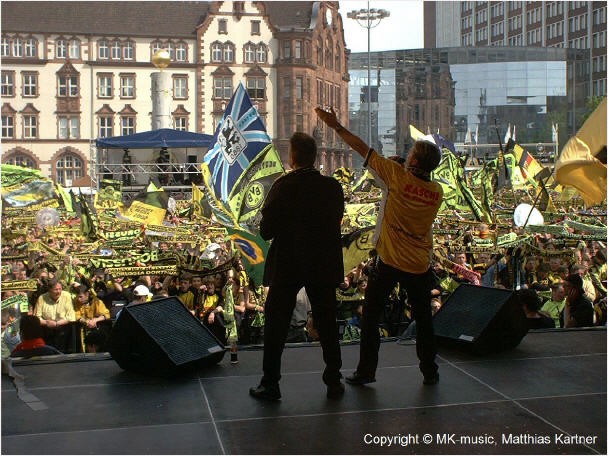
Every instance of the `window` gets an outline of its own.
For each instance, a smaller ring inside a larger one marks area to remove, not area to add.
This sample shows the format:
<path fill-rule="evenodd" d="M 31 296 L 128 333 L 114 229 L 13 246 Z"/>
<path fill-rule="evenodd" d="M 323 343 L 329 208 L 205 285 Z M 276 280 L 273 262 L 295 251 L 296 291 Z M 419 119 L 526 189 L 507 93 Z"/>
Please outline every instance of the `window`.
<path fill-rule="evenodd" d="M 59 84 L 58 85 L 58 96 L 63 97 L 73 97 L 78 96 L 78 76 L 59 76 L 58 79 Z"/>
<path fill-rule="evenodd" d="M 168 42 L 166 46 L 166 50 L 168 51 L 170 58 L 171 61 L 175 61 L 175 47 L 173 43 L 172 42 Z"/>
<path fill-rule="evenodd" d="M 186 99 L 188 95 L 187 86 L 187 77 L 173 77 L 173 99 Z"/>
<path fill-rule="evenodd" d="M 23 138 L 28 139 L 33 139 L 37 138 L 37 131 L 38 119 L 37 115 L 28 114 L 23 116 Z"/>
<path fill-rule="evenodd" d="M 12 42 L 12 46 L 13 54 L 14 57 L 23 57 L 23 42 L 21 38 L 15 37 Z"/>
<path fill-rule="evenodd" d="M 6 97 L 10 97 L 14 96 L 14 72 L 2 71 L 1 73 L 0 80 L 1 96 Z"/>
<path fill-rule="evenodd" d="M 158 42 L 154 42 L 152 45 L 152 55 L 153 55 L 160 50 L 163 49 L 162 43 Z"/>
<path fill-rule="evenodd" d="M 175 52 L 175 59 L 176 61 L 180 61 L 182 62 L 187 60 L 187 48 L 185 44 L 184 43 L 180 43 L 176 45 Z"/>
<path fill-rule="evenodd" d="M 98 98 L 112 98 L 113 92 L 113 75 L 98 75 Z"/>
<path fill-rule="evenodd" d="M 37 40 L 33 39 L 34 38 L 30 38 L 25 41 L 25 57 L 36 57 L 37 55 Z"/>
<path fill-rule="evenodd" d="M 79 130 L 79 117 L 73 117 L 59 116 L 58 119 L 58 139 L 77 139 L 80 137 Z"/>
<path fill-rule="evenodd" d="M 124 116 L 120 118 L 121 126 L 121 135 L 129 135 L 135 133 L 135 117 L 131 116 Z"/>
<path fill-rule="evenodd" d="M 302 100 L 303 98 L 303 78 L 301 77 L 296 77 L 295 84 L 295 95 L 297 100 Z"/>
<path fill-rule="evenodd" d="M 219 99 L 230 99 L 232 95 L 233 91 L 232 86 L 232 77 L 214 77 L 214 98 Z"/>
<path fill-rule="evenodd" d="M 122 50 L 120 42 L 116 41 L 115 40 L 112 44 L 111 51 L 111 58 L 114 60 L 121 60 Z"/>
<path fill-rule="evenodd" d="M 100 40 L 98 44 L 98 58 L 101 59 L 108 59 L 109 57 L 109 42 L 106 40 Z"/>
<path fill-rule="evenodd" d="M 299 59 L 300 59 L 303 57 L 302 46 L 302 41 L 300 40 L 295 40 L 294 43 L 294 58 Z"/>
<path fill-rule="evenodd" d="M 263 44 L 259 44 L 256 50 L 256 59 L 258 63 L 265 63 L 267 54 L 266 52 L 266 48 Z"/>
<path fill-rule="evenodd" d="M 213 62 L 221 62 L 222 56 L 223 47 L 221 43 L 216 43 L 212 45 L 212 55 L 211 57 Z"/>
<path fill-rule="evenodd" d="M 134 44 L 132 41 L 128 41 L 124 43 L 123 48 L 123 59 L 126 60 L 133 60 L 134 58 Z"/>
<path fill-rule="evenodd" d="M 135 98 L 135 75 L 120 75 L 120 98 Z"/>
<path fill-rule="evenodd" d="M 174 119 L 174 129 L 180 131 L 187 131 L 187 117 L 183 116 L 175 116 Z"/>
<path fill-rule="evenodd" d="M 248 78 L 246 83 L 247 87 L 247 91 L 251 99 L 265 99 L 265 78 Z"/>
<path fill-rule="evenodd" d="M 33 169 L 37 169 L 38 168 L 35 162 L 32 158 L 27 155 L 23 154 L 16 154 L 6 159 L 6 164 L 17 166 L 25 167 Z"/>
<path fill-rule="evenodd" d="M 218 21 L 218 33 L 221 34 L 227 34 L 227 20 L 225 19 L 221 19 L 219 20 Z"/>
<path fill-rule="evenodd" d="M 321 66 L 322 64 L 323 66 L 323 47 L 321 39 L 319 38 L 317 41 L 317 64 Z"/>
<path fill-rule="evenodd" d="M 109 137 L 113 136 L 113 116 L 99 116 L 99 137 Z"/>
<path fill-rule="evenodd" d="M 72 186 L 73 181 L 83 177 L 84 174 L 83 169 L 83 162 L 76 154 L 66 153 L 60 157 L 56 163 L 56 181 L 62 185 L 67 186 Z"/>
<path fill-rule="evenodd" d="M 234 62 L 234 46 L 230 44 L 225 44 L 223 50 L 223 58 L 224 62 L 226 62 L 230 63 Z"/>
<path fill-rule="evenodd" d="M 1 126 L 2 136 L 0 136 L 4 139 L 14 139 L 14 115 L 6 114 L 2 114 L 1 119 L 2 124 Z"/>
<path fill-rule="evenodd" d="M 504 11 L 504 4 L 503 2 L 499 2 L 491 6 L 491 17 L 494 18 L 498 17 L 503 15 Z"/>
<path fill-rule="evenodd" d="M 255 59 L 255 48 L 253 44 L 247 44 L 245 45 L 244 54 L 244 62 L 247 63 L 253 63 Z"/>
<path fill-rule="evenodd" d="M 61 39 L 56 41 L 56 58 L 66 58 L 67 54 L 67 44 L 66 40 Z"/>
<path fill-rule="evenodd" d="M 22 97 L 37 97 L 38 93 L 37 87 L 38 75 L 34 73 L 22 73 Z"/>
<path fill-rule="evenodd" d="M 287 40 L 285 41 L 283 41 L 283 57 L 286 58 L 286 59 L 291 58 L 291 42 Z"/>
<path fill-rule="evenodd" d="M 260 29 L 260 21 L 254 20 L 255 21 L 251 21 L 251 35 L 259 35 L 261 34 Z"/>
<path fill-rule="evenodd" d="M 70 59 L 80 59 L 80 41 L 75 39 L 71 40 L 70 39 L 68 53 Z"/>
<path fill-rule="evenodd" d="M 10 41 L 8 37 L 2 37 L 0 45 L 0 54 L 2 57 L 6 57 L 10 56 Z"/>
<path fill-rule="evenodd" d="M 284 78 L 283 83 L 283 98 L 290 98 L 291 94 L 291 80 L 288 78 Z"/>

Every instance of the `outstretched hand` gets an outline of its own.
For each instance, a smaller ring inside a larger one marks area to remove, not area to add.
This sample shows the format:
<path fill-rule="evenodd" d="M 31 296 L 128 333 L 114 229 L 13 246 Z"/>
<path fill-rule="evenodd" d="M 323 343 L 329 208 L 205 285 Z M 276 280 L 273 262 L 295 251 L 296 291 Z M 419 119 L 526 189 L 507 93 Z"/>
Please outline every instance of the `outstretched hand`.
<path fill-rule="evenodd" d="M 331 128 L 336 128 L 339 124 L 336 114 L 332 107 L 329 108 L 329 111 L 324 109 L 320 107 L 315 107 L 315 111 L 318 117 L 327 125 Z"/>

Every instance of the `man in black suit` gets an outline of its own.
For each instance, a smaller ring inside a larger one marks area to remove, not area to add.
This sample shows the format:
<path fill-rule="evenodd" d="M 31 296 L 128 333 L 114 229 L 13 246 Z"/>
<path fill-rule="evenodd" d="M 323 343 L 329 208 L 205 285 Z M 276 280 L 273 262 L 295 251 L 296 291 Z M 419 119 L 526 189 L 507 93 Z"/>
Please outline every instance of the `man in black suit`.
<path fill-rule="evenodd" d="M 342 189 L 337 180 L 322 175 L 314 166 L 317 150 L 314 138 L 306 134 L 297 132 L 290 138 L 289 159 L 293 171 L 278 179 L 273 185 L 263 206 L 260 233 L 263 238 L 272 242 L 265 265 L 264 284 L 270 286 L 265 309 L 263 377 L 259 386 L 250 390 L 250 394 L 256 398 L 268 400 L 279 400 L 281 396 L 279 387 L 281 358 L 298 291 L 304 287 L 311 303 L 314 324 L 319 334 L 326 367 L 322 378 L 327 386 L 327 397 L 333 399 L 341 398 L 345 388 L 340 379 L 341 357 L 336 319 L 336 304 L 335 289 L 344 277 L 340 237 L 340 224 L 344 209 L 344 198 Z"/>

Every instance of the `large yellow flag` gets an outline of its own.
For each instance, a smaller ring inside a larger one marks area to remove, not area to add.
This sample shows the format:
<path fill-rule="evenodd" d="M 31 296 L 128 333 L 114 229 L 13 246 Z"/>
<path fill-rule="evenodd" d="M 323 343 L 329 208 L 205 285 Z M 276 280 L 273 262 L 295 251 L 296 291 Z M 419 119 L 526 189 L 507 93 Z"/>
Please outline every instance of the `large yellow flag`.
<path fill-rule="evenodd" d="M 605 155 L 607 140 L 606 127 L 607 117 L 606 111 L 607 107 L 606 97 L 585 122 L 577 134 L 568 141 L 562 150 L 555 167 L 557 183 L 567 186 L 571 186 L 577 189 L 587 206 L 598 204 L 606 199 L 607 171 L 606 164 L 599 160 L 598 156 L 601 152 Z"/>

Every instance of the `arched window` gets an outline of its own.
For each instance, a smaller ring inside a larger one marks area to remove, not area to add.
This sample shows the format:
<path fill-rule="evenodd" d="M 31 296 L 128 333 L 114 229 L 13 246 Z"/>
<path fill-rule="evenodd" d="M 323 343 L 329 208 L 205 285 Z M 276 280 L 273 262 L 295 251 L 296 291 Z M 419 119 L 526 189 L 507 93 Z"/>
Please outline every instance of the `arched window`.
<path fill-rule="evenodd" d="M 220 62 L 222 61 L 222 57 L 223 47 L 221 43 L 213 43 L 211 47 L 211 60 L 214 62 Z"/>
<path fill-rule="evenodd" d="M 317 41 L 317 65 L 321 66 L 323 63 L 323 44 L 321 39 L 320 37 Z"/>
<path fill-rule="evenodd" d="M 325 64 L 328 69 L 333 69 L 333 44 L 331 39 L 328 39 L 326 43 L 325 50 Z"/>
<path fill-rule="evenodd" d="M 35 161 L 31 156 L 21 153 L 17 153 L 12 155 L 6 159 L 5 163 L 7 164 L 35 169 L 39 169 Z"/>
<path fill-rule="evenodd" d="M 225 63 L 230 63 L 234 62 L 234 45 L 230 43 L 226 43 L 224 46 L 223 51 L 223 59 Z"/>
<path fill-rule="evenodd" d="M 23 57 L 23 41 L 20 37 L 15 37 L 12 42 L 13 52 L 13 56 L 16 57 Z"/>
<path fill-rule="evenodd" d="M 67 186 L 71 186 L 73 181 L 82 178 L 84 175 L 84 163 L 76 154 L 70 153 L 63 153 L 56 162 L 56 181 L 62 185 Z"/>
<path fill-rule="evenodd" d="M 267 59 L 267 53 L 266 46 L 262 43 L 260 43 L 257 48 L 256 51 L 256 61 L 259 63 L 265 63 Z"/>
<path fill-rule="evenodd" d="M 121 44 L 119 41 L 115 41 L 112 43 L 111 52 L 111 56 L 112 60 L 120 60 L 122 55 L 122 51 Z"/>
<path fill-rule="evenodd" d="M 247 63 L 253 63 L 255 60 L 255 46 L 251 43 L 249 43 L 245 45 L 244 52 L 244 62 Z"/>

